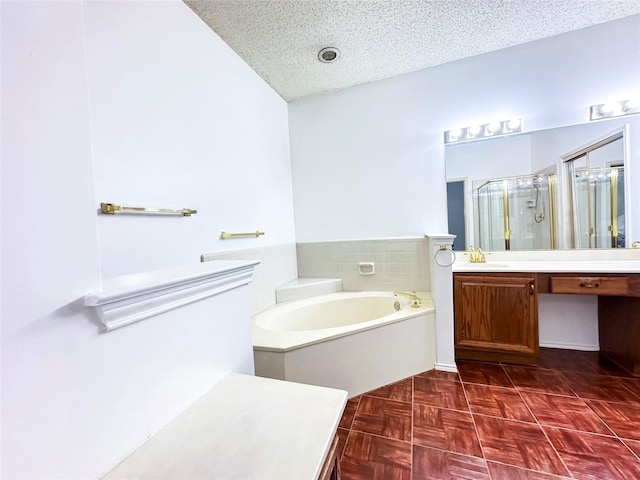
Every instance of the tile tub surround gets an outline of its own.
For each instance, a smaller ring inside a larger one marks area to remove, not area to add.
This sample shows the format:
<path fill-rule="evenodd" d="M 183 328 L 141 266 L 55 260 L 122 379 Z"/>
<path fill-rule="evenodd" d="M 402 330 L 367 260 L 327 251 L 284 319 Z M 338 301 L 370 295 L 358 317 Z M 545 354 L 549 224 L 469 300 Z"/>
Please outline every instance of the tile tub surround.
<path fill-rule="evenodd" d="M 295 243 L 287 244 L 202 254 L 201 262 L 216 260 L 260 260 L 254 271 L 253 281 L 250 287 L 250 307 L 251 315 L 254 315 L 276 303 L 275 289 L 297 278 L 296 251 Z"/>
<path fill-rule="evenodd" d="M 339 426 L 341 467 L 344 480 L 409 479 L 413 480 L 458 478 L 495 480 L 624 479 L 640 478 L 640 436 L 637 432 L 640 415 L 640 381 L 616 365 L 600 361 L 598 352 L 589 352 L 541 348 L 539 367 L 527 367 L 467 361 L 458 361 L 459 373 L 431 370 L 349 399 Z"/>
<path fill-rule="evenodd" d="M 349 291 L 389 291 L 393 290 L 416 291 L 429 291 L 429 262 L 428 241 L 423 237 L 410 238 L 371 239 L 297 243 L 298 273 L 301 278 L 319 277 L 324 278 L 341 278 L 343 282 L 343 289 Z M 359 275 L 359 262 L 375 262 L 375 275 Z"/>
<path fill-rule="evenodd" d="M 342 279 L 301 278 L 299 278 L 276 289 L 276 303 L 280 303 L 302 299 L 320 295 L 338 292 L 342 291 Z"/>

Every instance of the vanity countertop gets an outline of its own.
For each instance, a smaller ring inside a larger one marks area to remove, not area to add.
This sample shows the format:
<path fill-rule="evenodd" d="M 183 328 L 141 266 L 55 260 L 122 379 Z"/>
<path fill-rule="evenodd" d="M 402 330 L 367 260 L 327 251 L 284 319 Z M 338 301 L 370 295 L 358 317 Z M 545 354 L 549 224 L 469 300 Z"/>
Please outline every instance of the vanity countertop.
<path fill-rule="evenodd" d="M 594 249 L 515 251 L 501 251 L 485 252 L 486 263 L 468 263 L 468 252 L 456 252 L 456 260 L 452 266 L 453 272 L 538 272 L 542 273 L 565 272 L 586 273 L 590 274 L 603 273 L 621 274 L 628 273 L 640 273 L 640 249 L 634 248 L 622 248 L 618 249 Z"/>
<path fill-rule="evenodd" d="M 262 478 L 312 480 L 319 476 L 326 456 L 329 452 L 346 402 L 347 391 L 238 374 L 230 374 L 191 407 L 149 440 L 106 475 L 103 479 L 158 479 L 213 478 L 236 479 Z"/>
<path fill-rule="evenodd" d="M 489 258 L 486 263 L 470 263 L 464 260 L 455 262 L 452 267 L 453 273 L 492 272 L 569 272 L 595 274 L 598 273 L 640 273 L 640 260 L 567 260 L 563 261 L 551 260 L 533 260 L 529 261 L 519 260 L 499 260 L 493 261 Z"/>

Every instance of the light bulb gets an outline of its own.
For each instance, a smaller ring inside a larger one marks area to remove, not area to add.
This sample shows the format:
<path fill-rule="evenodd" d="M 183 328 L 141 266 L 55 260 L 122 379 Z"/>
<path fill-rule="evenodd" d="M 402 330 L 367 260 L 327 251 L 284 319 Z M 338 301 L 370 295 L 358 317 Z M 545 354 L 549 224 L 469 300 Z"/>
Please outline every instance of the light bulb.
<path fill-rule="evenodd" d="M 462 130 L 458 128 L 457 128 L 449 131 L 449 135 L 450 139 L 454 140 L 460 138 L 461 134 L 462 134 Z"/>
<path fill-rule="evenodd" d="M 502 124 L 497 122 L 495 122 L 488 125 L 487 128 L 488 133 L 493 134 L 495 134 L 501 131 L 502 127 Z"/>
<path fill-rule="evenodd" d="M 475 136 L 479 135 L 483 127 L 476 125 L 474 126 L 469 127 L 468 131 L 470 135 L 475 137 Z"/>
<path fill-rule="evenodd" d="M 516 130 L 520 128 L 521 124 L 521 120 L 519 118 L 515 118 L 508 121 L 507 126 L 509 129 L 510 130 Z"/>
<path fill-rule="evenodd" d="M 625 102 L 625 110 L 627 111 L 634 110 L 640 108 L 640 98 L 633 98 Z"/>

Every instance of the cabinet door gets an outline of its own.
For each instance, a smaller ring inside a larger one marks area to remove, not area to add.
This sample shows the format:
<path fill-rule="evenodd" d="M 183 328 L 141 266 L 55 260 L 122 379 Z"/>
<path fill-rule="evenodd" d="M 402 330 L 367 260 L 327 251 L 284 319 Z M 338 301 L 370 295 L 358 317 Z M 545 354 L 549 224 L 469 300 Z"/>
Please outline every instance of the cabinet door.
<path fill-rule="evenodd" d="M 454 274 L 455 337 L 456 357 L 461 358 L 508 361 L 530 363 L 535 360 L 538 350 L 537 298 L 534 275 L 510 276 L 495 274 Z"/>

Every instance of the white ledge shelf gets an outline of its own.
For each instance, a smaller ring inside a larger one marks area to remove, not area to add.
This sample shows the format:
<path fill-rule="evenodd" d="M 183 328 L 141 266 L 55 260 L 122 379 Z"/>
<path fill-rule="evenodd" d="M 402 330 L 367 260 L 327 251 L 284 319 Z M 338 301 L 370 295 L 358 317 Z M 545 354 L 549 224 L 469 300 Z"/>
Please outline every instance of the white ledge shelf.
<path fill-rule="evenodd" d="M 105 280 L 100 290 L 87 293 L 84 297 L 84 305 L 95 310 L 106 331 L 113 330 L 188 304 L 249 284 L 253 276 L 254 268 L 260 261 L 215 261 L 120 276 Z"/>

